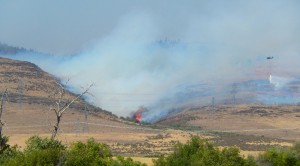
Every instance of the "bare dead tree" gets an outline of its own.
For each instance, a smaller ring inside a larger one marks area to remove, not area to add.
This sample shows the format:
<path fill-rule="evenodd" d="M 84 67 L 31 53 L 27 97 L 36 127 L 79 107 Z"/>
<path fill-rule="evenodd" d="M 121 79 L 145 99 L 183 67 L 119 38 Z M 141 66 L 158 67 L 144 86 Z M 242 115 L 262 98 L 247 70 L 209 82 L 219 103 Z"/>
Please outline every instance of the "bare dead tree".
<path fill-rule="evenodd" d="M 57 91 L 58 92 L 55 92 L 58 96 L 55 107 L 51 107 L 50 110 L 50 111 L 54 111 L 56 116 L 56 121 L 54 125 L 54 129 L 52 130 L 52 134 L 51 138 L 53 139 L 56 138 L 57 134 L 59 130 L 59 126 L 64 112 L 70 107 L 70 105 L 76 101 L 84 95 L 89 93 L 90 88 L 94 85 L 92 84 L 91 84 L 86 88 L 85 88 L 83 92 L 79 94 L 71 100 L 67 100 L 67 101 L 64 99 L 66 94 L 66 87 L 63 85 L 59 83 L 56 83 L 60 86 L 59 87 Z"/>
<path fill-rule="evenodd" d="M 4 137 L 2 133 L 2 130 L 5 123 L 2 120 L 2 115 L 4 107 L 5 102 L 8 98 L 8 90 L 6 89 L 2 94 L 1 98 L 0 113 L 0 154 L 4 152 L 4 150 L 8 148 L 10 146 L 7 143 L 7 138 Z"/>

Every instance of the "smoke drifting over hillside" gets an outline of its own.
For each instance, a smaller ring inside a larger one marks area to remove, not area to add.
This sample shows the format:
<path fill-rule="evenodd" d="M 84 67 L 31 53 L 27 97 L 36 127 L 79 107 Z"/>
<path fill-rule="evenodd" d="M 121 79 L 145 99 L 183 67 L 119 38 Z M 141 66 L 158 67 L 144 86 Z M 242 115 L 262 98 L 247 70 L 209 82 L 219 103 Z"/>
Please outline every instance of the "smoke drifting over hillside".
<path fill-rule="evenodd" d="M 80 87 L 93 82 L 97 85 L 92 89 L 92 93 L 95 97 L 90 99 L 93 103 L 118 115 L 127 116 L 130 112 L 134 111 L 141 105 L 148 107 L 150 111 L 143 120 L 153 121 L 172 110 L 200 104 L 210 103 L 212 96 L 216 96 L 216 100 L 224 102 L 234 94 L 232 84 L 237 83 L 237 89 L 245 95 L 250 95 L 251 101 L 262 101 L 261 96 L 272 95 L 269 91 L 277 91 L 269 81 L 269 75 L 273 74 L 273 82 L 279 79 L 296 81 L 299 73 L 300 47 L 299 31 L 300 27 L 299 10 L 300 5 L 298 1 L 232 1 L 224 3 L 207 3 L 194 1 L 196 4 L 188 3 L 182 7 L 181 3 L 164 4 L 166 9 L 171 8 L 170 14 L 166 15 L 166 10 L 157 12 L 155 7 L 144 10 L 130 10 L 117 19 L 117 24 L 107 33 L 98 40 L 77 54 L 72 56 L 34 55 L 20 54 L 13 56 L 17 59 L 31 61 L 39 65 L 47 71 L 63 79 L 70 78 L 73 86 L 79 91 Z M 257 97 L 250 93 L 253 87 L 258 91 L 264 84 L 268 84 L 265 91 Z M 268 61 L 266 56 L 275 56 L 274 60 Z M 250 80 L 256 80 L 252 82 L 256 86 L 247 86 Z M 286 86 L 280 84 L 280 90 Z M 284 84 L 290 84 L 286 80 Z M 261 85 L 257 80 L 262 81 Z M 292 101 L 297 102 L 298 98 Z"/>

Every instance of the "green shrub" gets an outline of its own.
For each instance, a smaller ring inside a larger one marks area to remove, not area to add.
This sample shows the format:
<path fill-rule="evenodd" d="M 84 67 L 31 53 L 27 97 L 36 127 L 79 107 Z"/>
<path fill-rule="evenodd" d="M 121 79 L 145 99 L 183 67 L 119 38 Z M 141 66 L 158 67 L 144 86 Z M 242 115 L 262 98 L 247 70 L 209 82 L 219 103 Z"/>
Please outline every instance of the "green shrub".
<path fill-rule="evenodd" d="M 300 166 L 300 160 L 299 155 L 293 148 L 289 149 L 277 148 L 271 148 L 267 150 L 264 153 L 259 156 L 259 162 L 266 165 L 267 164 L 275 166 Z"/>
<path fill-rule="evenodd" d="M 19 155 L 5 163 L 2 165 L 13 166 L 29 166 L 33 165 L 40 166 L 55 166 L 62 162 L 62 158 L 61 158 L 63 155 L 61 150 L 57 149 L 45 149 L 43 150 L 35 150 L 26 152 Z"/>
<path fill-rule="evenodd" d="M 0 154 L 2 154 L 8 147 L 9 149 L 9 145 L 7 144 L 8 140 L 8 137 L 3 135 L 0 135 Z M 1 131 L 1 127 L 0 129 Z"/>
<path fill-rule="evenodd" d="M 64 161 L 64 165 L 70 166 L 85 165 L 108 165 L 110 161 L 112 156 L 110 150 L 107 145 L 95 142 L 95 140 L 93 139 L 89 139 L 86 143 L 78 142 L 73 144 L 68 151 L 66 156 L 66 160 Z"/>
<path fill-rule="evenodd" d="M 295 143 L 292 148 L 299 156 L 300 152 L 300 142 L 299 141 Z"/>
<path fill-rule="evenodd" d="M 133 159 L 132 158 L 128 158 L 124 159 L 126 158 L 119 156 L 117 156 L 115 160 L 111 160 L 110 162 L 110 166 L 146 166 L 146 164 L 142 164 L 141 162 L 133 161 Z"/>
<path fill-rule="evenodd" d="M 43 138 L 42 138 L 38 136 L 32 136 L 26 141 L 26 145 L 25 152 L 28 151 L 38 150 L 53 149 L 65 150 L 66 148 L 66 146 L 61 143 L 61 141 L 55 139 Z"/>
<path fill-rule="evenodd" d="M 220 165 L 232 165 L 249 166 L 253 166 L 257 165 L 255 161 L 254 157 L 250 156 L 247 158 L 246 159 L 240 155 L 240 150 L 236 147 L 230 147 L 228 148 L 224 148 L 221 152 L 221 156 Z"/>
<path fill-rule="evenodd" d="M 10 150 L 6 150 L 5 153 L 0 156 L 0 165 L 9 166 L 29 166 L 33 165 L 38 166 L 53 166 L 60 165 L 75 166 L 82 165 L 86 166 L 90 165 L 113 166 L 144 166 L 146 165 L 134 161 L 130 158 L 117 157 L 116 159 L 112 159 L 112 155 L 108 146 L 104 144 L 98 143 L 93 139 L 89 139 L 86 143 L 77 142 L 67 149 L 60 141 L 54 139 L 42 138 L 37 136 L 33 136 L 26 141 L 26 146 L 23 152 L 17 151 L 17 147 L 10 148 Z"/>
<path fill-rule="evenodd" d="M 56 165 L 62 162 L 63 161 L 65 146 L 59 141 L 54 139 L 42 138 L 41 138 L 37 136 L 33 136 L 26 141 L 26 146 L 23 152 L 21 152 L 13 157 L 10 158 L 10 160 L 6 160 L 6 162 L 2 164 L 4 165 L 16 166 L 19 165 Z"/>
<path fill-rule="evenodd" d="M 194 166 L 192 165 L 199 166 L 232 166 L 230 165 L 239 166 L 252 166 L 256 164 L 253 158 L 244 159 L 239 153 L 239 149 L 235 147 L 225 148 L 223 150 L 219 150 L 206 140 L 203 140 L 198 137 L 192 137 L 186 144 L 178 143 L 175 146 L 174 152 L 167 157 L 162 156 L 156 160 L 154 160 L 154 165 L 159 166 Z"/>
<path fill-rule="evenodd" d="M 0 138 L 0 142 L 2 142 L 2 144 L 6 146 L 2 147 L 0 155 L 0 165 L 1 165 L 6 162 L 12 159 L 21 153 L 18 149 L 20 148 L 16 145 L 12 146 L 12 147 L 9 145 L 7 143 L 9 139 L 7 136 L 3 136 Z"/>

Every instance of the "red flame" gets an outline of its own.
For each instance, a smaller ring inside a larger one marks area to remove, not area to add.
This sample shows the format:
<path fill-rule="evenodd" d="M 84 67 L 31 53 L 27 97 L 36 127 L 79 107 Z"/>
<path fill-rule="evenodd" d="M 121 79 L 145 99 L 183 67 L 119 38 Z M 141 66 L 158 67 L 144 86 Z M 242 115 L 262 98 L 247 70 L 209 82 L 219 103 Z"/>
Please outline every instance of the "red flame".
<path fill-rule="evenodd" d="M 135 115 L 135 119 L 139 122 L 141 122 L 141 112 L 139 111 L 137 111 Z"/>
<path fill-rule="evenodd" d="M 140 106 L 135 113 L 131 114 L 133 115 L 132 118 L 135 119 L 135 122 L 140 124 L 141 125 L 142 120 L 142 116 L 144 116 L 144 114 L 147 110 L 147 108 L 143 106 Z"/>

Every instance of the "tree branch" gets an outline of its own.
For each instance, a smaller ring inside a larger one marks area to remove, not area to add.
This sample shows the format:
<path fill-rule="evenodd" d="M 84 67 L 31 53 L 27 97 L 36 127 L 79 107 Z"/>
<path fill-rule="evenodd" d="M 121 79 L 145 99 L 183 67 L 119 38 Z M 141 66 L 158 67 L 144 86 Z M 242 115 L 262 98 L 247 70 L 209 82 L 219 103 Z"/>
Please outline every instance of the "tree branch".
<path fill-rule="evenodd" d="M 65 86 L 61 85 L 62 84 L 57 83 L 60 87 L 60 88 L 57 93 L 59 94 L 58 101 L 56 101 L 57 107 L 57 109 L 51 109 L 49 110 L 54 110 L 56 114 L 56 122 L 54 126 L 54 128 L 52 132 L 52 137 L 50 138 L 54 139 L 56 136 L 59 129 L 59 125 L 64 112 L 69 108 L 72 103 L 73 103 L 81 97 L 86 94 L 88 94 L 88 93 L 90 89 L 94 84 L 90 84 L 85 90 L 85 91 L 75 97 L 70 101 L 64 102 L 64 98 L 63 100 L 66 91 L 65 90 Z M 63 107 L 61 107 L 62 102 L 63 103 L 65 103 Z"/>

